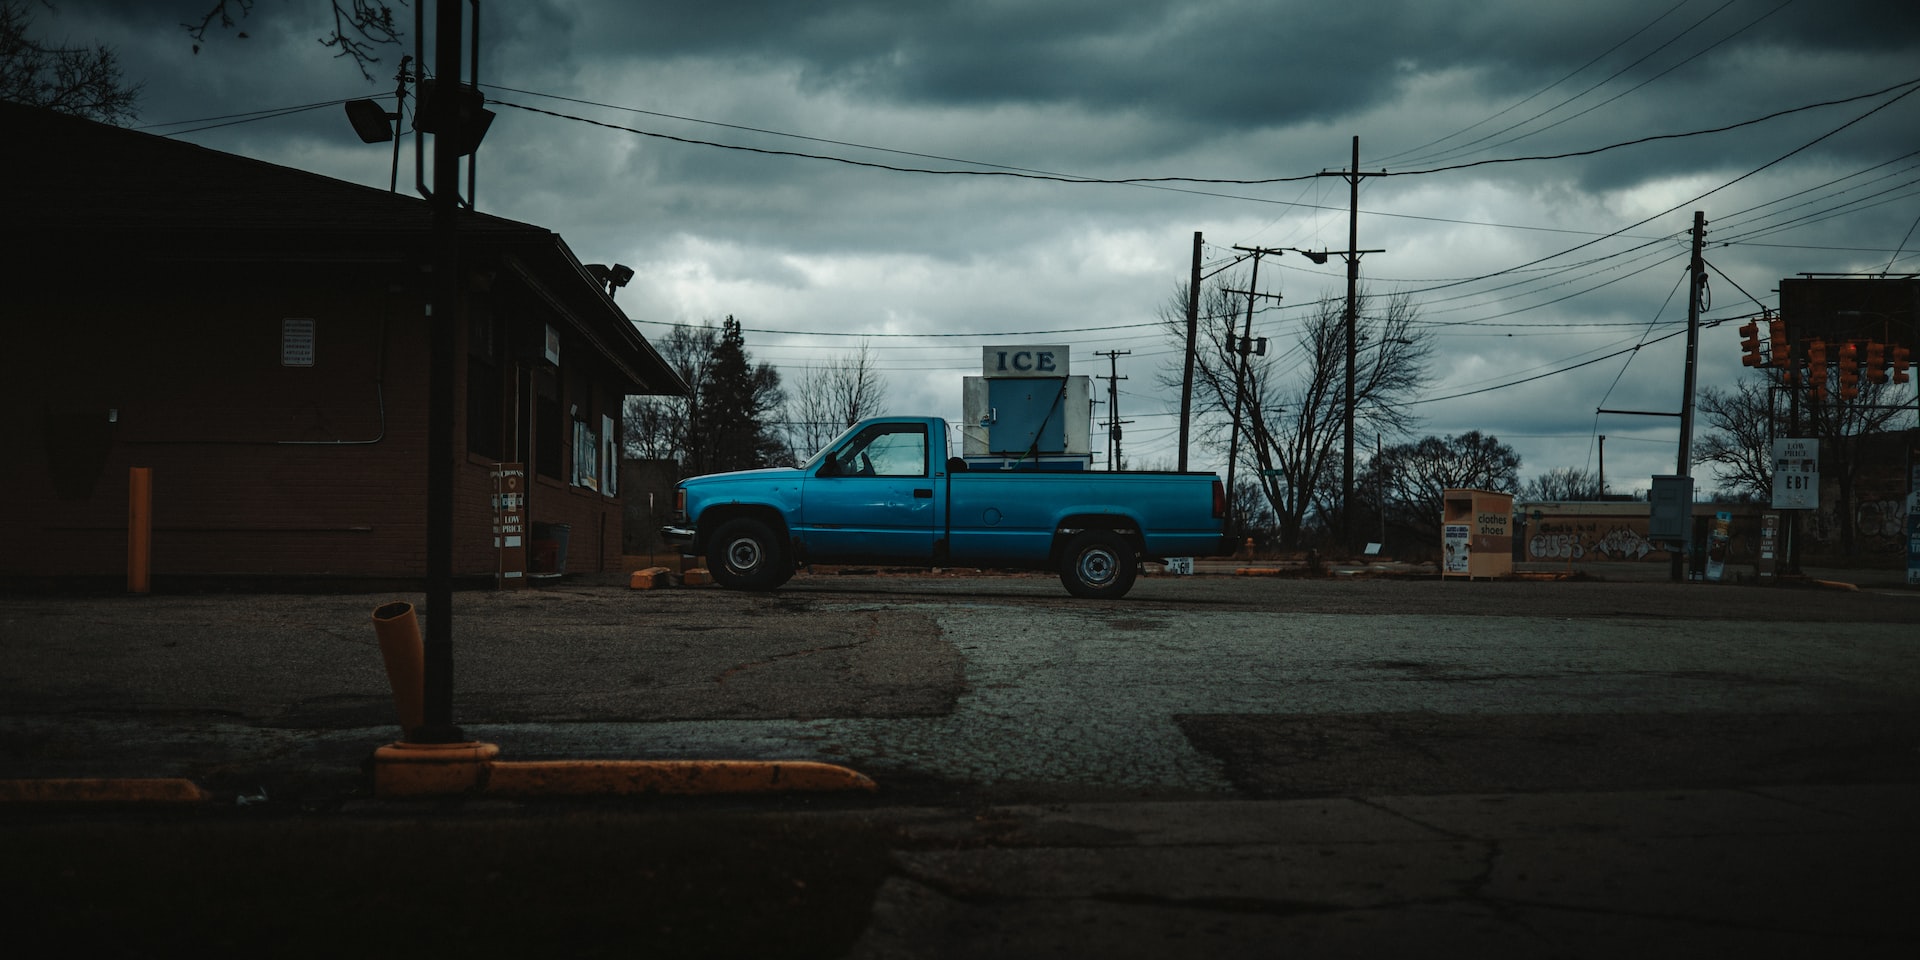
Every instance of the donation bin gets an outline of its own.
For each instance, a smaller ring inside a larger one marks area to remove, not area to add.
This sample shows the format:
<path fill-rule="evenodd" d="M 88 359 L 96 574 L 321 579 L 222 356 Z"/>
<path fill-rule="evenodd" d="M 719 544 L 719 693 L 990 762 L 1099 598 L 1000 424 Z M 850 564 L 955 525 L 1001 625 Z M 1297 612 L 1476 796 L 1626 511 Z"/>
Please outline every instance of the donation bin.
<path fill-rule="evenodd" d="M 1492 578 L 1510 575 L 1513 569 L 1512 548 L 1512 494 L 1473 489 L 1445 489 L 1443 493 L 1443 536 L 1441 570 L 1443 577 Z"/>

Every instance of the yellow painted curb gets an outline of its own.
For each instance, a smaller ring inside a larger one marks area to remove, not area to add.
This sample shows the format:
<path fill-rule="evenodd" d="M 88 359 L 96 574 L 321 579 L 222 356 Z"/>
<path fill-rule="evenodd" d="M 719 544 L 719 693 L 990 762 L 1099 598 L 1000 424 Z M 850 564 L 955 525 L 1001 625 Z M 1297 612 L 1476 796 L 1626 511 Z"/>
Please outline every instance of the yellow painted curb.
<path fill-rule="evenodd" d="M 13 803 L 201 803 L 210 799 L 210 794 L 188 780 L 176 778 L 134 779 L 74 778 L 0 780 L 0 802 Z"/>
<path fill-rule="evenodd" d="M 373 793 L 380 798 L 417 798 L 479 794 L 514 797 L 667 794 L 680 795 L 877 790 L 873 780 L 849 768 L 811 761 L 680 760 L 656 761 L 620 760 L 498 761 L 499 747 L 487 743 L 419 744 L 400 742 L 376 749 L 373 760 Z"/>
<path fill-rule="evenodd" d="M 701 586 L 713 584 L 712 576 L 709 571 L 703 568 L 697 568 L 683 572 L 681 581 L 684 586 Z"/>
<path fill-rule="evenodd" d="M 628 795 L 639 794 L 722 794 L 859 790 L 871 792 L 878 787 L 871 779 L 849 768 L 812 761 L 789 762 L 706 760 L 649 761 L 592 760 L 581 761 L 492 762 L 485 790 L 489 795 L 530 796 Z"/>
<path fill-rule="evenodd" d="M 1269 567 L 1241 567 L 1234 570 L 1235 575 L 1244 576 L 1278 576 L 1281 572 L 1279 568 Z"/>

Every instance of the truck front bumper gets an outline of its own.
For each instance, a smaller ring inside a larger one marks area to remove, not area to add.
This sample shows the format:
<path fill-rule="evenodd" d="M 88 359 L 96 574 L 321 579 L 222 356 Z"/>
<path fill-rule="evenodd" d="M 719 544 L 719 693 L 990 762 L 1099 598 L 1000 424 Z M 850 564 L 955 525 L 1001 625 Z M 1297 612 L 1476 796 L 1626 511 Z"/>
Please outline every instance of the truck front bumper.
<path fill-rule="evenodd" d="M 670 524 L 660 528 L 661 537 L 669 544 L 681 547 L 689 547 L 695 542 L 696 532 L 693 527 L 684 525 Z"/>

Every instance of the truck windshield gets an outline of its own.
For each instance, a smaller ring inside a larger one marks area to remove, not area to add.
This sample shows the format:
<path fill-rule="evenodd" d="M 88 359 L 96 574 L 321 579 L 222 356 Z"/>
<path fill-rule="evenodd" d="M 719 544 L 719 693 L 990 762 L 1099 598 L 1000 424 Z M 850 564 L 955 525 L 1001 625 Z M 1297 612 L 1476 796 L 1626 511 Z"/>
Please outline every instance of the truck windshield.
<path fill-rule="evenodd" d="M 803 469 L 810 469 L 817 465 L 827 453 L 840 446 L 855 429 L 856 424 L 848 427 L 809 457 L 798 465 Z"/>

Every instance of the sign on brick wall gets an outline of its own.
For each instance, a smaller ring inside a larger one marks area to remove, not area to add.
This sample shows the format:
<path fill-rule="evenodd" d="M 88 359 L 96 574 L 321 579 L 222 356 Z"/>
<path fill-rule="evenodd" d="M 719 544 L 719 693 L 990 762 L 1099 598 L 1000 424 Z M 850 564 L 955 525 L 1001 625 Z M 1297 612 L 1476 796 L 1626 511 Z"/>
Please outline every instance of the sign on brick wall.
<path fill-rule="evenodd" d="M 520 588 L 526 585 L 525 509 L 526 503 L 526 471 L 523 463 L 498 463 L 492 467 L 490 474 L 493 484 L 493 543 L 498 552 L 497 587 Z"/>

